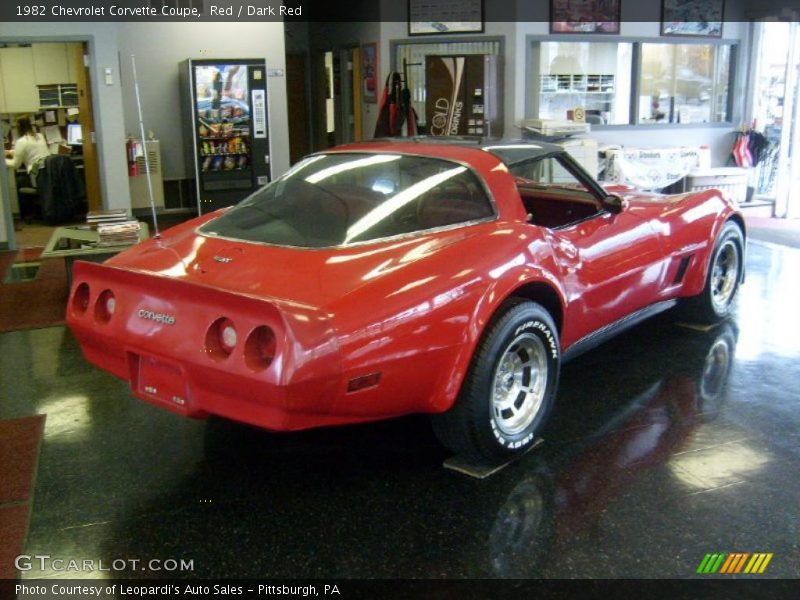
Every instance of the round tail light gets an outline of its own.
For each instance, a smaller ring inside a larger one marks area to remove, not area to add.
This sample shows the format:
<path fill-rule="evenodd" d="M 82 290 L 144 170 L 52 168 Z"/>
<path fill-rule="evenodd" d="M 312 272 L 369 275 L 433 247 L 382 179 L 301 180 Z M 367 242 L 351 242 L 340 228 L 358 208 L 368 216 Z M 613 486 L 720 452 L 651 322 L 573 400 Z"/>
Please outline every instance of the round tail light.
<path fill-rule="evenodd" d="M 233 323 L 228 322 L 221 328 L 220 335 L 220 341 L 222 348 L 229 353 L 232 352 L 236 345 L 237 341 L 237 334 L 235 329 L 232 324 Z"/>
<path fill-rule="evenodd" d="M 251 332 L 246 341 L 244 349 L 245 361 L 249 368 L 256 371 L 266 369 L 272 362 L 275 356 L 276 350 L 276 339 L 273 330 L 267 326 L 259 326 Z"/>
<path fill-rule="evenodd" d="M 71 306 L 74 314 L 79 316 L 85 314 L 89 306 L 90 300 L 90 289 L 87 283 L 84 282 L 79 284 L 73 295 Z"/>
<path fill-rule="evenodd" d="M 211 358 L 218 361 L 226 359 L 233 351 L 237 345 L 238 337 L 236 330 L 231 320 L 222 316 L 211 324 L 206 334 L 205 343 L 205 350 Z"/>
<path fill-rule="evenodd" d="M 116 298 L 111 290 L 105 289 L 99 296 L 95 305 L 95 317 L 98 322 L 105 323 L 109 322 L 116 310 Z"/>

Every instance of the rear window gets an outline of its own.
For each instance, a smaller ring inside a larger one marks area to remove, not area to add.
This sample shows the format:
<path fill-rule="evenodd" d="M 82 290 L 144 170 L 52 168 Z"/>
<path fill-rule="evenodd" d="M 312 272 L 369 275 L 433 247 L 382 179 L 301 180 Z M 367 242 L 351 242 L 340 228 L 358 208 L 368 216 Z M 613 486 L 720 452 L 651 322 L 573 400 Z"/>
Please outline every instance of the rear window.
<path fill-rule="evenodd" d="M 299 163 L 282 177 L 256 192 L 219 217 L 203 225 L 199 231 L 207 235 L 280 245 L 314 248 L 343 245 L 433 229 L 493 217 L 494 211 L 492 205 L 475 175 L 465 166 L 441 159 L 393 154 L 333 153 L 312 156 Z"/>

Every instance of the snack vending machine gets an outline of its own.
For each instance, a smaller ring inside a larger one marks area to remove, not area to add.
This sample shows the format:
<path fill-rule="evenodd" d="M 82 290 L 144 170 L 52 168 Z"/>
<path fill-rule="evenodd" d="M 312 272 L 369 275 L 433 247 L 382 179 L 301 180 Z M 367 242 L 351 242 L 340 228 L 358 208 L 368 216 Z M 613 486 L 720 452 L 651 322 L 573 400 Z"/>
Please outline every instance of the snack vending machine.
<path fill-rule="evenodd" d="M 187 135 L 187 156 L 193 159 L 199 215 L 236 203 L 270 181 L 270 160 L 267 106 L 267 77 L 265 61 L 257 59 L 187 59 L 181 70 L 182 86 L 185 96 L 184 106 L 189 108 L 185 116 Z"/>

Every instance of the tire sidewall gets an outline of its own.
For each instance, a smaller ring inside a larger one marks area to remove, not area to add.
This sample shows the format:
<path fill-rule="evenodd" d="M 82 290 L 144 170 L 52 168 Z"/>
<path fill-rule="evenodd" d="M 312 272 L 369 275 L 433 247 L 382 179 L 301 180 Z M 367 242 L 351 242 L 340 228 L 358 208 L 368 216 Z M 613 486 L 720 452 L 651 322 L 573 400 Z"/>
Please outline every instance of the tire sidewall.
<path fill-rule="evenodd" d="M 552 320 L 546 312 L 534 303 L 524 303 L 507 313 L 493 334 L 486 349 L 486 362 L 478 366 L 479 372 L 475 380 L 475 393 L 479 402 L 483 403 L 482 410 L 478 412 L 479 423 L 483 424 L 479 432 L 486 442 L 496 449 L 497 454 L 506 455 L 520 453 L 533 444 L 551 409 L 558 383 L 560 356 L 558 336 Z M 547 369 L 547 380 L 542 405 L 531 423 L 522 431 L 512 436 L 504 432 L 497 425 L 493 408 L 492 393 L 495 375 L 499 362 L 509 345 L 519 336 L 525 334 L 536 335 L 542 342 L 546 351 Z"/>

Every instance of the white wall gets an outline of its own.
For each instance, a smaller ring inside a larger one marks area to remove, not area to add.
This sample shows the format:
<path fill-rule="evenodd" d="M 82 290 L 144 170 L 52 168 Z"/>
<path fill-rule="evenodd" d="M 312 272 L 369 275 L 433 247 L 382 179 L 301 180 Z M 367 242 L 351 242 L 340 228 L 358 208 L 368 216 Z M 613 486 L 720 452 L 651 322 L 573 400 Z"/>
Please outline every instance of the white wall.
<path fill-rule="evenodd" d="M 511 117 L 515 112 L 514 102 L 518 67 L 515 41 L 516 23 L 510 22 L 486 21 L 483 35 L 455 35 L 449 37 L 461 40 L 473 37 L 479 42 L 482 36 L 504 37 L 503 69 L 504 73 L 503 106 L 505 132 L 506 136 L 514 134 Z M 391 64 L 391 41 L 406 41 L 430 43 L 448 42 L 448 36 L 408 36 L 408 25 L 406 21 L 390 21 L 381 23 L 381 40 L 380 51 L 381 75 L 380 86 L 381 91 Z"/>
<path fill-rule="evenodd" d="M 744 101 L 735 102 L 741 112 L 733 115 L 734 120 L 731 126 L 665 126 L 661 129 L 628 128 L 592 131 L 591 136 L 601 143 L 632 146 L 697 146 L 704 144 L 711 146 L 712 166 L 723 166 L 730 152 L 734 134 L 744 116 L 742 112 Z M 517 1 L 516 52 L 520 62 L 514 88 L 514 123 L 525 118 L 526 94 L 526 72 L 530 65 L 524 65 L 528 49 L 528 36 L 547 36 L 549 32 L 549 3 Z M 743 99 L 746 95 L 746 75 L 748 67 L 750 46 L 750 24 L 746 22 L 745 6 L 748 0 L 725 0 L 723 39 L 740 41 L 737 71 L 737 78 L 734 84 L 734 98 Z M 620 36 L 606 35 L 593 36 L 599 41 L 613 41 L 617 37 L 665 39 L 660 36 L 661 2 L 621 2 Z"/>
<path fill-rule="evenodd" d="M 695 126 L 674 126 L 632 127 L 620 129 L 594 129 L 589 136 L 598 140 L 601 145 L 616 145 L 633 147 L 692 146 L 708 145 L 711 150 L 711 166 L 724 166 L 731 150 L 735 132 L 744 118 L 743 111 L 746 92 L 746 77 L 750 46 L 750 23 L 734 21 L 725 23 L 723 29 L 723 39 L 739 41 L 737 77 L 734 83 L 735 112 L 731 126 L 710 126 L 699 124 Z M 621 22 L 620 36 L 596 36 L 597 40 L 613 42 L 616 38 L 651 38 L 655 41 L 666 39 L 660 36 L 660 22 L 656 20 L 643 22 Z M 530 41 L 528 36 L 548 36 L 549 26 L 547 22 L 517 22 L 516 43 L 518 56 L 524 62 Z M 525 74 L 532 65 L 520 65 L 514 88 L 514 124 L 525 118 L 526 97 Z M 730 0 L 726 5 L 726 16 L 729 4 L 735 12 L 737 8 L 736 0 Z M 657 18 L 646 13 L 647 18 Z M 625 14 L 623 5 L 623 19 Z"/>
<path fill-rule="evenodd" d="M 285 70 L 283 22 L 192 23 L 132 22 L 120 25 L 119 38 L 120 63 L 122 70 L 122 99 L 124 107 L 124 132 L 139 137 L 138 114 L 132 77 L 131 54 L 135 57 L 145 130 L 152 130 L 161 143 L 164 179 L 189 178 L 193 176 L 191 157 L 184 156 L 184 134 L 179 77 L 179 64 L 187 58 L 248 58 L 265 59 L 268 69 Z M 270 77 L 267 82 L 272 170 L 273 177 L 282 174 L 289 166 L 288 146 L 289 142 L 285 77 Z"/>
<path fill-rule="evenodd" d="M 135 54 L 145 125 L 161 139 L 165 178 L 189 177 L 191 170 L 183 154 L 183 126 L 179 100 L 178 63 L 187 58 L 266 58 L 268 68 L 285 69 L 283 23 L 168 23 L 164 22 L 130 23 L 90 22 L 16 23 L 0 22 L 0 42 L 89 41 L 89 48 L 103 205 L 109 208 L 130 208 L 130 202 L 125 145 L 126 133 L 138 134 L 138 121 L 130 68 L 130 55 Z M 273 176 L 288 170 L 288 125 L 285 78 L 275 77 L 268 80 L 268 91 Z M 112 84 L 106 86 L 104 74 L 106 68 L 111 69 Z"/>
<path fill-rule="evenodd" d="M 516 2 L 516 22 L 492 21 L 491 5 L 487 5 L 485 35 L 503 36 L 505 40 L 505 79 L 504 92 L 505 136 L 510 137 L 518 134 L 517 124 L 525 118 L 528 36 L 549 36 L 549 4 L 545 2 Z M 661 129 L 626 128 L 592 132 L 592 136 L 604 144 L 639 146 L 710 145 L 713 165 L 718 166 L 724 164 L 729 154 L 735 130 L 743 117 L 741 111 L 734 115 L 734 126 L 665 127 Z M 446 36 L 409 37 L 407 33 L 407 4 L 390 0 L 381 0 L 380 44 L 380 68 L 381 86 L 391 63 L 390 42 L 400 40 L 427 41 L 446 41 Z M 660 39 L 660 3 L 624 3 L 620 36 L 598 36 L 596 40 L 612 42 L 619 37 Z M 739 41 L 738 76 L 734 84 L 734 98 L 745 97 L 746 76 L 749 50 L 749 23 L 734 20 L 743 19 L 742 0 L 727 0 L 724 18 L 733 20 L 724 24 L 724 39 Z M 364 127 L 367 133 L 374 124 L 374 114 L 370 127 Z M 634 22 L 636 18 L 649 20 Z"/>

